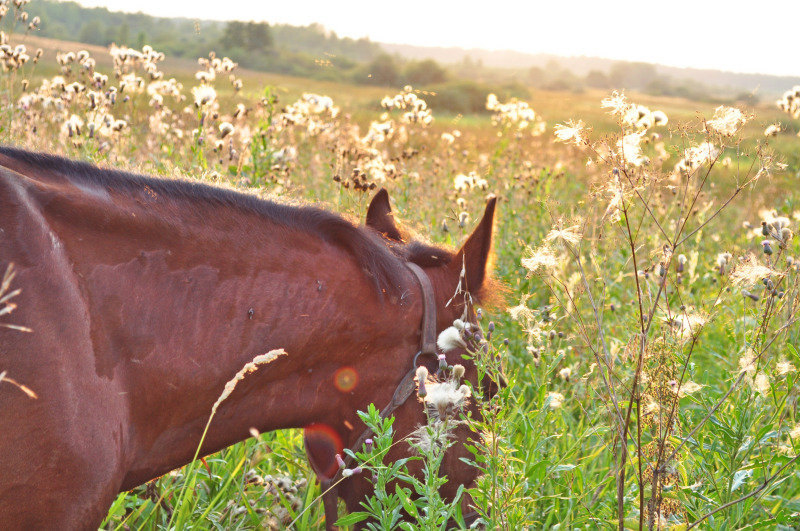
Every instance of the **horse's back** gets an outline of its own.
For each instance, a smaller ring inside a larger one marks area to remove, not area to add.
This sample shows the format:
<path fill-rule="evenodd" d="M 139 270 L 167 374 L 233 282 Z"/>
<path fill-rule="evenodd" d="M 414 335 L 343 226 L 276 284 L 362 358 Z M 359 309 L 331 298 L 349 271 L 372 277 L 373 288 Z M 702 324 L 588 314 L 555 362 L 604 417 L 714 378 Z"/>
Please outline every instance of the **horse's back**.
<path fill-rule="evenodd" d="M 17 307 L 0 321 L 16 327 L 0 326 L 0 371 L 37 394 L 34 399 L 7 382 L 0 383 L 0 394 L 3 406 L 0 410 L 0 450 L 4 479 L 0 484 L 0 519 L 5 529 L 42 529 L 59 522 L 59 528 L 88 528 L 98 524 L 96 503 L 82 505 L 73 498 L 65 499 L 64 492 L 85 491 L 88 499 L 96 498 L 99 486 L 108 490 L 109 477 L 119 473 L 123 435 L 124 395 L 119 395 L 118 382 L 96 375 L 89 319 L 78 282 L 59 238 L 50 228 L 31 184 L 34 180 L 0 165 L 0 277 L 10 269 L 16 274 L 5 292 L 22 291 L 11 300 Z M 105 499 L 117 493 L 102 492 Z"/>

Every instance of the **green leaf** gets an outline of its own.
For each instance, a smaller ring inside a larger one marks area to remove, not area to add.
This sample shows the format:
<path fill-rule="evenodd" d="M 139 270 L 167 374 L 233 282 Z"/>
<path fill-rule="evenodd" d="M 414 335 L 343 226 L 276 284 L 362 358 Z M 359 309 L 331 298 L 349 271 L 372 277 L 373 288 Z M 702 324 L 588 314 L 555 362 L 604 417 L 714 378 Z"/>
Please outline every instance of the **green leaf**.
<path fill-rule="evenodd" d="M 338 519 L 334 525 L 342 527 L 345 526 L 351 526 L 368 518 L 370 513 L 364 512 L 355 512 L 344 516 Z"/>

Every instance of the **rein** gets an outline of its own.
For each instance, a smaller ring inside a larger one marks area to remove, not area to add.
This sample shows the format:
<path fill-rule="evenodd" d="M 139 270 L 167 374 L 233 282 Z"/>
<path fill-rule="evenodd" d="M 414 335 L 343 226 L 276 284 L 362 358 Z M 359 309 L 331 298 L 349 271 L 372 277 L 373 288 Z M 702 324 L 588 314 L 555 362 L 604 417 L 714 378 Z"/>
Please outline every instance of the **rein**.
<path fill-rule="evenodd" d="M 418 265 L 409 262 L 405 265 L 411 270 L 421 287 L 423 299 L 423 309 L 420 350 L 414 357 L 411 368 L 399 383 L 390 401 L 380 412 L 380 418 L 384 419 L 388 417 L 399 407 L 404 404 L 413 393 L 416 387 L 414 380 L 416 375 L 417 363 L 420 356 L 430 355 L 436 357 L 436 309 L 433 289 L 430 280 L 423 270 Z M 353 460 L 349 455 L 345 455 L 343 459 L 345 466 L 338 469 L 335 475 L 330 479 L 320 480 L 326 523 L 326 529 L 331 530 L 336 529 L 334 525 L 338 518 L 337 504 L 338 500 L 338 482 L 341 478 L 341 470 L 350 466 Z M 353 450 L 360 449 L 373 432 L 367 427 L 352 446 Z"/>

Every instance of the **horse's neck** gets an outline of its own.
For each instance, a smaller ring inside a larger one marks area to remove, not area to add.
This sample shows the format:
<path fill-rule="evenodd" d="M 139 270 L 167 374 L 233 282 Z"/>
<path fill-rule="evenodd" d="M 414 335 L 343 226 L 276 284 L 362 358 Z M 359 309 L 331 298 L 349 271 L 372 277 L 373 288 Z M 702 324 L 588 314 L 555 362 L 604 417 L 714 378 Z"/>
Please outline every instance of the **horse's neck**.
<path fill-rule="evenodd" d="M 124 445 L 131 466 L 123 487 L 128 488 L 188 462 L 195 453 L 212 407 L 230 379 L 253 357 L 282 347 L 288 354 L 246 376 L 217 410 L 201 451 L 206 454 L 248 437 L 252 427 L 261 432 L 325 421 L 341 433 L 359 424 L 355 412 L 371 402 L 384 403 L 410 363 L 405 357 L 414 352 L 421 311 L 418 302 L 381 300 L 372 284 L 348 252 L 301 231 L 277 227 L 253 216 L 237 217 L 229 211 L 198 213 L 184 219 L 175 207 L 166 208 L 171 221 L 166 228 L 159 218 L 158 201 L 136 219 L 117 198 L 100 208 L 95 202 L 80 204 L 77 215 L 70 204 L 51 204 L 50 220 L 74 266 L 89 315 L 97 376 L 112 381 L 118 391 L 127 395 L 129 424 Z"/>

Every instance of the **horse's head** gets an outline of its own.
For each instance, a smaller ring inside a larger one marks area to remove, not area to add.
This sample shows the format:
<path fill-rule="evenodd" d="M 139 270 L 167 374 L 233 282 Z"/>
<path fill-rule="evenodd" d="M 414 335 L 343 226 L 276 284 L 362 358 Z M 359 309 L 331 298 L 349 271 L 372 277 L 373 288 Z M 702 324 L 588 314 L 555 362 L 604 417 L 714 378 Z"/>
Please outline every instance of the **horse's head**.
<path fill-rule="evenodd" d="M 456 325 L 459 329 L 466 323 L 471 332 L 465 335 L 461 329 L 460 338 L 477 332 L 476 341 L 470 342 L 470 349 L 479 346 L 482 331 L 477 320 L 476 309 L 480 306 L 491 306 L 502 297 L 502 286 L 492 278 L 492 258 L 493 234 L 496 197 L 491 196 L 488 200 L 481 220 L 457 252 L 420 242 L 397 224 L 389 202 L 389 196 L 385 189 L 381 189 L 374 197 L 367 211 L 366 225 L 380 233 L 397 254 L 407 261 L 421 266 L 432 282 L 436 300 L 437 334 Z M 474 382 L 473 377 L 477 377 L 476 365 L 463 357 L 468 352 L 452 334 L 446 334 L 439 346 L 439 352 L 444 353 L 449 364 L 459 363 L 465 366 L 467 379 Z M 487 395 L 493 396 L 497 389 L 496 383 L 486 378 L 480 384 Z"/>
<path fill-rule="evenodd" d="M 469 352 L 481 347 L 481 333 L 475 309 L 477 304 L 487 302 L 495 289 L 491 276 L 490 263 L 496 198 L 492 197 L 488 200 L 483 218 L 459 250 L 454 251 L 420 242 L 397 224 L 391 209 L 387 192 L 382 189 L 373 198 L 366 215 L 366 226 L 380 234 L 384 244 L 405 262 L 420 267 L 420 273 L 408 274 L 409 289 L 425 298 L 425 291 L 431 291 L 430 310 L 426 309 L 423 321 L 433 319 L 429 327 L 434 338 L 426 338 L 424 321 L 405 332 L 414 344 L 439 337 L 438 348 L 416 358 L 417 348 L 405 346 L 392 353 L 400 378 L 404 369 L 408 383 L 408 372 L 424 364 L 431 375 L 436 375 L 441 362 L 437 357 L 444 354 L 447 366 L 463 365 L 463 380 L 467 381 L 485 397 L 495 393 L 498 387 L 488 377 L 478 382 L 478 370 Z M 474 395 L 462 402 L 463 410 L 453 413 L 449 423 L 449 441 L 454 443 L 447 449 L 439 473 L 449 479 L 441 490 L 441 495 L 452 499 L 460 485 L 471 486 L 479 471 L 463 463 L 462 458 L 473 458 L 464 445 L 476 436 L 460 418 L 462 413 L 476 418 L 478 410 Z M 395 444 L 386 456 L 386 462 L 414 455 L 415 451 L 404 438 L 430 421 L 425 406 L 419 401 L 415 382 L 411 380 L 412 390 L 392 412 Z M 367 477 L 353 476 L 340 483 L 338 491 L 350 510 L 360 510 L 359 503 L 373 491 Z M 333 470 L 330 444 L 316 444 L 315 435 L 306 430 L 306 444 L 310 459 L 319 473 L 321 469 Z M 422 462 L 415 460 L 408 463 L 409 471 L 418 477 L 422 476 Z M 453 378 L 452 370 L 438 373 L 441 379 Z M 326 516 L 331 519 L 330 502 L 326 502 Z M 360 446 L 361 441 L 346 441 L 353 446 Z M 385 404 L 376 399 L 376 407 L 383 408 Z M 436 386 L 436 381 L 429 381 L 428 386 Z M 324 433 L 319 439 L 326 441 Z M 424 278 L 413 278 L 419 274 Z"/>

